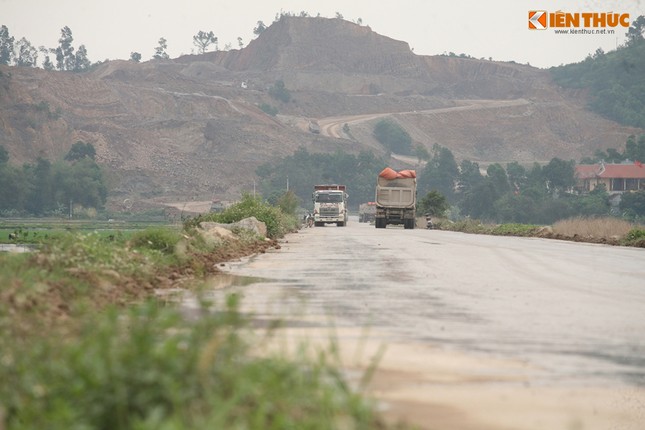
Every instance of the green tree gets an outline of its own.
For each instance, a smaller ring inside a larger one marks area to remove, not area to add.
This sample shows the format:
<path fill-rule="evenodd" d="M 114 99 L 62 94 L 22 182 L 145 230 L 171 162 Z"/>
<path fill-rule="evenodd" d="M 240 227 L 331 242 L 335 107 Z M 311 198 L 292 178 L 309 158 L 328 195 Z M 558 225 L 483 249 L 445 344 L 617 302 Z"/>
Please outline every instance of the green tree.
<path fill-rule="evenodd" d="M 627 45 L 633 45 L 638 44 L 644 40 L 643 33 L 645 30 L 645 16 L 641 15 L 635 19 L 632 24 L 628 29 L 628 32 L 626 33 L 627 39 Z"/>
<path fill-rule="evenodd" d="M 492 219 L 495 213 L 494 204 L 498 197 L 497 193 L 490 180 L 485 180 L 466 192 L 460 204 L 461 213 L 476 219 Z"/>
<path fill-rule="evenodd" d="M 419 202 L 418 209 L 420 213 L 428 214 L 435 217 L 444 217 L 450 206 L 445 197 L 439 192 L 434 190 L 427 193 Z"/>
<path fill-rule="evenodd" d="M 524 223 L 532 223 L 535 219 L 535 214 L 539 207 L 540 203 L 524 195 L 518 195 L 507 193 L 496 200 L 493 205 L 493 211 L 497 220 L 501 222 Z"/>
<path fill-rule="evenodd" d="M 16 57 L 16 65 L 26 67 L 36 67 L 37 63 L 38 53 L 37 49 L 31 45 L 31 44 L 27 39 L 23 37 L 16 44 L 16 46 L 18 53 Z"/>
<path fill-rule="evenodd" d="M 291 215 L 295 216 L 297 207 L 299 206 L 299 199 L 293 191 L 290 190 L 280 196 L 277 201 L 277 205 L 284 214 Z"/>
<path fill-rule="evenodd" d="M 556 192 L 563 191 L 575 185 L 575 161 L 567 161 L 557 158 L 553 158 L 547 165 L 542 168 L 542 173 L 548 184 L 548 185 L 552 193 Z"/>
<path fill-rule="evenodd" d="M 626 193 L 622 194 L 621 199 L 619 206 L 621 211 L 628 217 L 631 218 L 636 216 L 641 217 L 645 217 L 645 190 L 638 190 L 640 191 Z"/>
<path fill-rule="evenodd" d="M 289 91 L 286 87 L 284 82 L 281 80 L 277 80 L 271 88 L 269 88 L 269 95 L 272 97 L 285 103 L 289 102 L 291 99 L 291 95 Z"/>
<path fill-rule="evenodd" d="M 51 61 L 49 54 L 52 53 L 52 50 L 47 48 L 43 46 L 41 46 L 37 49 L 43 54 L 44 58 L 42 65 L 42 67 L 46 70 L 54 70 L 55 66 L 54 65 Z"/>
<path fill-rule="evenodd" d="M 421 193 L 425 193 L 432 190 L 436 190 L 446 197 L 449 202 L 454 202 L 455 198 L 455 188 L 458 182 L 460 172 L 454 156 L 450 150 L 437 144 L 433 145 L 433 153 L 432 157 L 427 163 L 420 175 L 418 181 L 418 188 Z"/>
<path fill-rule="evenodd" d="M 55 199 L 55 195 L 53 185 L 53 173 L 51 163 L 47 160 L 39 157 L 35 166 L 27 165 L 24 168 L 27 179 L 29 183 L 29 188 L 26 195 L 25 208 L 29 213 L 36 215 L 42 215 L 47 211 L 56 208 Z"/>
<path fill-rule="evenodd" d="M 198 49 L 199 54 L 204 54 L 209 46 L 214 43 L 217 51 L 217 46 L 218 38 L 214 35 L 213 31 L 208 32 L 200 31 L 193 37 L 193 43 Z"/>
<path fill-rule="evenodd" d="M 458 181 L 459 187 L 458 185 L 459 192 L 464 193 L 470 191 L 474 187 L 483 182 L 484 178 L 480 171 L 480 167 L 478 163 L 467 160 L 462 160 L 459 170 Z"/>
<path fill-rule="evenodd" d="M 4 24 L 0 28 L 0 64 L 9 65 L 13 59 L 14 55 L 14 37 L 10 36 L 8 28 Z"/>
<path fill-rule="evenodd" d="M 510 184 L 512 189 L 517 190 L 524 189 L 527 183 L 527 172 L 525 168 L 517 162 L 512 162 L 507 164 L 506 169 L 508 180 Z"/>
<path fill-rule="evenodd" d="M 504 168 L 499 163 L 495 163 L 490 165 L 487 169 L 487 179 L 490 181 L 494 188 L 496 195 L 500 196 L 509 192 L 510 190 L 510 186 L 507 174 Z"/>
<path fill-rule="evenodd" d="M 66 26 L 61 29 L 61 36 L 59 39 L 59 46 L 55 49 L 56 59 L 56 68 L 59 70 L 75 70 L 75 62 L 74 47 L 72 46 L 73 40 L 72 30 L 67 26 Z"/>
<path fill-rule="evenodd" d="M 138 52 L 131 52 L 130 56 L 130 60 L 136 63 L 138 63 L 141 61 L 142 57 L 142 55 Z"/>
<path fill-rule="evenodd" d="M 596 216 L 606 216 L 610 214 L 610 208 L 609 195 L 604 186 L 599 186 L 586 195 L 575 196 L 571 196 L 571 206 L 577 215 L 589 217 Z"/>
<path fill-rule="evenodd" d="M 0 211 L 13 210 L 22 210 L 23 208 L 25 197 L 25 192 L 28 188 L 24 175 L 21 170 L 15 168 L 8 164 L 0 164 Z"/>
<path fill-rule="evenodd" d="M 267 27 L 266 26 L 263 22 L 264 21 L 258 21 L 256 27 L 254 27 L 253 32 L 254 34 L 258 36 L 263 32 L 265 31 Z"/>
<path fill-rule="evenodd" d="M 88 58 L 87 51 L 85 45 L 80 45 L 77 52 L 75 56 L 74 67 L 74 71 L 78 72 L 88 70 L 92 64 Z"/>
<path fill-rule="evenodd" d="M 626 142 L 626 146 L 623 159 L 628 159 L 634 161 L 638 161 L 645 162 L 645 135 L 640 135 L 637 140 L 634 134 L 628 137 Z"/>
<path fill-rule="evenodd" d="M 167 41 L 165 38 L 161 37 L 158 42 L 158 46 L 155 49 L 155 53 L 153 56 L 154 59 L 167 59 L 170 57 L 169 56 L 166 51 L 167 51 Z"/>
<path fill-rule="evenodd" d="M 67 161 L 75 161 L 80 160 L 84 158 L 88 158 L 95 161 L 96 152 L 94 146 L 90 143 L 85 143 L 81 141 L 76 141 L 78 142 L 74 143 L 64 158 Z"/>
<path fill-rule="evenodd" d="M 87 207 L 102 209 L 107 198 L 107 190 L 100 167 L 90 157 L 86 157 L 79 160 L 70 166 L 59 166 L 55 180 L 58 192 L 57 197 L 58 201 L 64 204 L 71 202 Z"/>
<path fill-rule="evenodd" d="M 375 125 L 373 133 L 374 137 L 387 149 L 392 152 L 399 154 L 407 155 L 411 154 L 412 146 L 412 140 L 409 134 L 397 123 L 392 120 L 386 119 L 381 120 Z"/>

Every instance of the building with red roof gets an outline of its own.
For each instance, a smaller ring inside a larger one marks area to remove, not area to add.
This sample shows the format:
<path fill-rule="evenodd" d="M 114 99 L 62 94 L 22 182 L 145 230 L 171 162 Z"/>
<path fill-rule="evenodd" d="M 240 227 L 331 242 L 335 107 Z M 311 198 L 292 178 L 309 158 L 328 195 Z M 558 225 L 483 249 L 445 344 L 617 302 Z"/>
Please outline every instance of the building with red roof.
<path fill-rule="evenodd" d="M 577 183 L 576 188 L 583 192 L 587 192 L 592 191 L 601 184 L 604 184 L 606 190 L 610 193 L 621 193 L 627 191 L 645 190 L 645 167 L 642 162 L 637 161 L 633 163 L 613 164 L 602 163 L 587 165 L 576 165 L 575 172 Z"/>

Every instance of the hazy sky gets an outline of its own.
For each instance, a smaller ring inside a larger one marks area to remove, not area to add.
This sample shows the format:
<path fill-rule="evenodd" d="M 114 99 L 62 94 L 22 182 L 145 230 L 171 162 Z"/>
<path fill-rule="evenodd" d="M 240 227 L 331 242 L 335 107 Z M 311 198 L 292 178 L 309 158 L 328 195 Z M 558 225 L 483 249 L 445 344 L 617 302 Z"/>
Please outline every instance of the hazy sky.
<path fill-rule="evenodd" d="M 168 53 L 172 58 L 195 51 L 192 38 L 199 31 L 213 31 L 219 40 L 219 48 L 223 50 L 226 44 L 238 49 L 238 36 L 247 45 L 255 36 L 252 31 L 259 20 L 269 26 L 280 11 L 299 13 L 303 10 L 313 16 L 334 17 L 338 11 L 348 21 L 361 21 L 379 34 L 407 42 L 416 54 L 433 55 L 452 52 L 503 61 L 514 61 L 543 68 L 580 61 L 600 47 L 608 52 L 625 41 L 626 28 L 617 27 L 614 34 L 555 34 L 554 29 L 538 31 L 528 29 L 528 11 L 533 10 L 576 12 L 604 12 L 629 13 L 631 22 L 639 15 L 645 15 L 645 0 L 600 1 L 596 0 L 291 0 L 179 0 L 0 0 L 0 25 L 5 25 L 16 41 L 24 36 L 34 46 L 57 47 L 62 27 L 67 26 L 72 30 L 74 48 L 85 44 L 90 61 L 110 59 L 128 59 L 133 51 L 141 53 L 143 61 L 151 59 L 161 37 L 167 39 Z"/>

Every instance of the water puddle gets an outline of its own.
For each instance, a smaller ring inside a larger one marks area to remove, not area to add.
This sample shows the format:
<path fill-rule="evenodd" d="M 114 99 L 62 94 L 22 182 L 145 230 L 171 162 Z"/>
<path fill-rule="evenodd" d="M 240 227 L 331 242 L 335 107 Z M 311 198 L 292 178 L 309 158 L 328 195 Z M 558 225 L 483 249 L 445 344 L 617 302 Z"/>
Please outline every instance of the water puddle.
<path fill-rule="evenodd" d="M 206 287 L 214 289 L 222 289 L 230 287 L 246 286 L 251 285 L 257 283 L 268 282 L 269 280 L 263 278 L 250 276 L 245 276 L 235 275 L 223 273 L 211 277 L 206 280 Z"/>

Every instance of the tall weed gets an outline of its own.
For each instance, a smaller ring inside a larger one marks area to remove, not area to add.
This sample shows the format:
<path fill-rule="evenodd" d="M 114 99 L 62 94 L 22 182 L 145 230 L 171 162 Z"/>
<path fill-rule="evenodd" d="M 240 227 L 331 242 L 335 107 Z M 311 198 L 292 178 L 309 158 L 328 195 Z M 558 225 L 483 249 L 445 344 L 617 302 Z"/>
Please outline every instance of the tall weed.
<path fill-rule="evenodd" d="M 376 419 L 369 403 L 351 391 L 339 372 L 322 355 L 318 360 L 294 362 L 275 357 L 260 357 L 250 354 L 245 330 L 248 323 L 237 310 L 237 299 L 232 295 L 226 305 L 215 311 L 204 303 L 196 319 L 184 319 L 178 311 L 151 303 L 133 307 L 124 312 L 115 309 L 87 318 L 76 336 L 59 339 L 44 337 L 37 343 L 16 341 L 0 335 L 0 380 L 1 418 L 0 427 L 8 430 L 34 428 L 65 429 L 193 429 L 197 428 L 246 429 L 295 429 L 376 428 Z"/>

